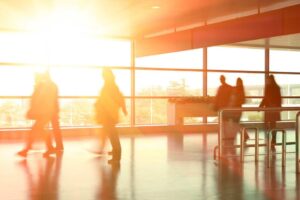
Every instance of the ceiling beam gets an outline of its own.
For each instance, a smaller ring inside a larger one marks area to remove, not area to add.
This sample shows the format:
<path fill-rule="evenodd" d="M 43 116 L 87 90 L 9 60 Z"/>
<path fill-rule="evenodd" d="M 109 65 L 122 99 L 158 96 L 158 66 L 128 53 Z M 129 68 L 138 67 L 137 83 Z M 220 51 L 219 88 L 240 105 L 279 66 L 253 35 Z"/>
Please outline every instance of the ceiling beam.
<path fill-rule="evenodd" d="M 297 5 L 268 12 L 249 16 L 214 24 L 206 25 L 201 27 L 193 28 L 189 30 L 181 31 L 155 37 L 138 39 L 136 42 L 136 56 L 142 56 L 166 53 L 198 48 L 235 43 L 245 41 L 271 37 L 296 33 L 300 33 L 300 5 Z"/>

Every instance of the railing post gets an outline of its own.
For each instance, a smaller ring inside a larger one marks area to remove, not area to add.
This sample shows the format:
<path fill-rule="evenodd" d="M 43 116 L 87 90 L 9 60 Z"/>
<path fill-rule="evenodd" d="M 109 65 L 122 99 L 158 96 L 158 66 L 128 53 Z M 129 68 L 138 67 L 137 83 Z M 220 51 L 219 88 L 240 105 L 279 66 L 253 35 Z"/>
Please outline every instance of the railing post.
<path fill-rule="evenodd" d="M 286 131 L 284 130 L 282 130 L 282 166 L 285 167 L 286 159 Z"/>
<path fill-rule="evenodd" d="M 244 162 L 244 145 L 245 131 L 247 129 L 243 128 L 242 128 L 240 140 L 240 162 Z"/>
<path fill-rule="evenodd" d="M 299 138 L 300 140 L 299 135 L 299 121 L 300 111 L 299 111 L 296 116 L 296 132 L 295 130 L 296 138 L 296 173 L 300 173 L 299 164 Z"/>
<path fill-rule="evenodd" d="M 223 118 L 222 120 L 223 114 L 223 110 L 220 110 L 218 114 L 219 116 L 218 115 L 219 119 L 218 118 L 219 122 L 219 127 L 218 142 L 219 146 L 218 150 L 218 154 L 219 160 L 221 159 L 223 155 L 222 156 L 223 152 L 223 141 L 222 143 L 223 135 Z"/>
<path fill-rule="evenodd" d="M 270 137 L 271 133 L 272 133 L 272 129 L 268 132 L 267 133 L 267 167 L 270 168 L 271 158 L 270 154 L 271 152 L 271 141 L 272 137 Z"/>
<path fill-rule="evenodd" d="M 259 129 L 255 128 L 255 162 L 258 162 L 259 148 L 259 139 L 258 130 Z"/>

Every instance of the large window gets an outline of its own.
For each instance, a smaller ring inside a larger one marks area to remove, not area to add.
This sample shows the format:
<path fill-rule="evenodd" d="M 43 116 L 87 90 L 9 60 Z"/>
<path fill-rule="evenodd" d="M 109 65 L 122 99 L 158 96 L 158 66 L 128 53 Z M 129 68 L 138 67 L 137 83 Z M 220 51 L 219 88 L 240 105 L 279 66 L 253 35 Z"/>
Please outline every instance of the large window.
<path fill-rule="evenodd" d="M 275 49 L 271 49 L 270 52 L 270 71 L 287 72 L 300 72 L 300 51 L 292 50 Z"/>
<path fill-rule="evenodd" d="M 39 34 L 23 33 L 0 33 L 0 91 L 1 127 L 29 127 L 32 121 L 26 120 L 25 115 L 28 108 L 29 98 L 33 91 L 34 77 L 35 72 L 49 69 L 52 77 L 59 87 L 60 103 L 60 118 L 62 126 L 92 126 L 96 124 L 94 118 L 94 102 L 103 84 L 101 69 L 109 66 L 114 72 L 118 86 L 126 98 L 126 104 L 129 116 L 120 115 L 120 126 L 133 124 L 130 120 L 134 119 L 136 125 L 167 125 L 167 115 L 168 99 L 175 98 L 200 97 L 205 95 L 214 96 L 220 84 L 219 77 L 224 74 L 228 84 L 234 86 L 238 77 L 243 79 L 247 98 L 245 106 L 258 106 L 263 95 L 265 80 L 264 71 L 267 57 L 264 48 L 259 48 L 236 46 L 226 46 L 208 47 L 207 52 L 207 63 L 204 63 L 203 55 L 203 49 L 197 49 L 135 58 L 135 62 L 131 61 L 131 43 L 127 40 L 105 40 L 97 38 L 70 36 L 66 38 L 59 36 L 44 36 Z M 300 84 L 297 80 L 300 73 L 299 51 L 294 50 L 270 49 L 269 71 L 274 74 L 282 92 L 284 105 L 293 106 L 300 106 Z M 262 114 L 243 114 L 243 120 L 262 120 Z M 188 118 L 185 123 L 203 123 L 204 119 Z M 290 111 L 282 115 L 284 119 L 290 119 L 292 115 Z M 215 117 L 209 120 L 209 122 L 217 122 Z M 136 66 L 130 66 L 133 62 Z"/>
<path fill-rule="evenodd" d="M 140 70 L 136 70 L 136 95 L 139 96 L 198 96 L 202 94 L 202 73 L 200 72 L 172 71 L 156 71 Z"/>
<path fill-rule="evenodd" d="M 208 48 L 208 69 L 213 70 L 211 69 L 218 70 L 234 70 L 255 71 L 264 71 L 264 49 L 262 48 L 255 48 L 237 47 L 225 46 L 221 46 L 219 47 L 212 47 Z"/>
<path fill-rule="evenodd" d="M 130 53 L 131 43 L 127 40 L 118 40 L 104 39 L 74 35 L 45 34 L 41 33 L 3 32 L 0 35 L 0 92 L 1 100 L 0 105 L 1 113 L 0 118 L 1 120 L 0 127 L 27 127 L 31 125 L 31 122 L 25 118 L 29 103 L 29 99 L 32 93 L 34 85 L 34 73 L 42 71 L 49 70 L 52 78 L 58 85 L 60 98 L 60 120 L 62 126 L 84 126 L 95 125 L 94 116 L 94 102 L 103 84 L 102 75 L 102 67 L 111 67 L 116 77 L 116 81 L 120 89 L 125 96 L 129 97 L 131 93 L 130 77 L 130 71 L 131 57 Z M 120 125 L 129 125 L 131 116 L 130 110 L 130 100 L 128 97 L 125 102 L 130 115 L 125 117 L 121 116 Z"/>
<path fill-rule="evenodd" d="M 130 66 L 130 42 L 126 40 L 113 40 L 94 38 L 85 36 L 67 35 L 50 34 L 44 35 L 41 33 L 30 33 L 2 32 L 0 35 L 0 56 L 1 54 L 0 62 L 9 63 L 7 62 L 16 63 L 24 63 L 38 65 L 56 65 L 60 66 L 64 65 L 83 66 Z"/>
<path fill-rule="evenodd" d="M 226 78 L 226 82 L 231 85 L 234 86 L 236 85 L 236 79 L 239 77 L 243 80 L 246 96 L 261 96 L 263 95 L 264 83 L 264 74 L 260 74 L 252 73 L 253 74 L 247 73 L 225 73 L 215 72 L 212 72 L 208 73 L 208 94 L 213 97 L 216 93 L 217 88 L 219 87 L 221 83 L 220 84 L 219 77 L 223 74 Z"/>
<path fill-rule="evenodd" d="M 193 69 L 202 69 L 203 63 L 202 57 L 203 51 L 202 49 L 194 49 L 196 50 L 191 50 L 183 51 L 172 53 L 163 54 L 151 56 L 140 57 L 136 59 L 136 67 L 140 67 L 161 68 L 172 68 Z"/>

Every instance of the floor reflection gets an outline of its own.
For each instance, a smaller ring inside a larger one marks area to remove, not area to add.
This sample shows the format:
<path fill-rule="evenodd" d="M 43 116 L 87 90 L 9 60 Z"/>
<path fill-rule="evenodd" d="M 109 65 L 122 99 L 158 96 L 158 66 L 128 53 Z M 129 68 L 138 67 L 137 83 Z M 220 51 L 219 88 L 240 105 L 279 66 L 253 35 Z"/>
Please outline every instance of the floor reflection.
<path fill-rule="evenodd" d="M 60 153 L 55 157 L 50 156 L 43 160 L 39 159 L 31 160 L 25 160 L 27 159 L 21 160 L 18 164 L 23 171 L 27 181 L 28 190 L 28 199 L 33 200 L 49 199 L 54 200 L 59 200 L 59 180 L 61 167 L 61 163 L 63 155 L 64 154 Z"/>
<path fill-rule="evenodd" d="M 217 134 L 208 134 L 204 137 L 200 135 L 187 135 L 181 136 L 176 135 L 148 137 L 126 137 L 121 140 L 123 151 L 121 165 L 111 165 L 106 162 L 110 159 L 109 155 L 98 156 L 87 151 L 85 147 L 91 145 L 92 140 L 80 140 L 66 141 L 64 155 L 58 155 L 43 159 L 41 152 L 31 153 L 27 158 L 22 160 L 14 155 L 22 144 L 14 144 L 4 143 L 0 144 L 0 161 L 1 165 L 0 176 L 0 199 L 11 200 L 49 200 L 92 199 L 96 200 L 105 199 L 123 199 L 127 200 L 144 199 L 172 199 L 176 200 L 187 199 L 254 199 L 262 200 L 267 199 L 300 199 L 299 175 L 295 173 L 295 157 L 294 153 L 287 154 L 286 167 L 282 168 L 281 156 L 280 151 L 273 155 L 271 167 L 267 168 L 265 155 L 260 155 L 258 163 L 254 162 L 254 149 L 247 149 L 244 163 L 240 162 L 239 157 L 231 157 L 221 162 L 213 161 L 213 149 L 217 141 Z M 288 152 L 293 152 L 295 147 L 289 147 Z M 260 152 L 264 152 L 262 148 Z"/>
<path fill-rule="evenodd" d="M 120 164 L 106 165 L 103 164 L 103 160 L 101 159 L 95 159 L 96 165 L 99 165 L 99 184 L 96 191 L 95 200 L 113 200 L 118 199 L 117 196 L 116 187 L 118 182 L 118 178 L 120 171 Z"/>

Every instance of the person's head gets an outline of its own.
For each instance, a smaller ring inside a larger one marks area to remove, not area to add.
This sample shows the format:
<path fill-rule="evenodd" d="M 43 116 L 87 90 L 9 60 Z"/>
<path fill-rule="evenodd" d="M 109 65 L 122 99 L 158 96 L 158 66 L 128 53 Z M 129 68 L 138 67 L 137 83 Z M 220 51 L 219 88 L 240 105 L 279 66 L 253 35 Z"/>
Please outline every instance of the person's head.
<path fill-rule="evenodd" d="M 226 83 L 226 79 L 224 75 L 221 75 L 220 77 L 220 81 L 223 85 L 224 84 Z"/>
<path fill-rule="evenodd" d="M 271 85 L 277 84 L 276 83 L 274 75 L 269 75 L 266 80 L 266 84 Z"/>
<path fill-rule="evenodd" d="M 43 78 L 42 73 L 36 72 L 34 76 L 34 81 L 35 85 L 39 84 L 42 80 Z"/>
<path fill-rule="evenodd" d="M 115 78 L 113 73 L 111 69 L 109 68 L 103 68 L 102 72 L 102 76 L 104 80 L 104 81 L 109 82 L 114 82 Z"/>
<path fill-rule="evenodd" d="M 243 86 L 243 82 L 241 78 L 239 76 L 236 81 L 236 86 Z"/>
<path fill-rule="evenodd" d="M 50 81 L 51 79 L 50 71 L 48 70 L 44 72 L 44 78 L 46 81 Z"/>

